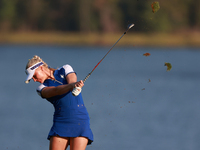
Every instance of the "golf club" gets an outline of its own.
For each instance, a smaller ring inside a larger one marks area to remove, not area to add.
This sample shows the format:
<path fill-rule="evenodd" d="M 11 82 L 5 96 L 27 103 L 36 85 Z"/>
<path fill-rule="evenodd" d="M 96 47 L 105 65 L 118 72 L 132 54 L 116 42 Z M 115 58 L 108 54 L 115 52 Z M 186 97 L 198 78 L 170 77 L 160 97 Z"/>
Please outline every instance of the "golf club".
<path fill-rule="evenodd" d="M 89 77 L 92 73 L 102 61 L 108 54 L 119 41 L 129 30 L 130 29 L 135 25 L 133 24 L 129 24 L 127 28 L 127 29 L 123 34 L 117 41 L 110 49 L 106 54 L 97 64 L 89 74 L 84 78 L 83 82 L 85 82 Z M 80 91 L 81 93 L 81 88 L 79 87 L 75 87 L 72 92 L 73 95 L 75 96 L 79 95 Z"/>

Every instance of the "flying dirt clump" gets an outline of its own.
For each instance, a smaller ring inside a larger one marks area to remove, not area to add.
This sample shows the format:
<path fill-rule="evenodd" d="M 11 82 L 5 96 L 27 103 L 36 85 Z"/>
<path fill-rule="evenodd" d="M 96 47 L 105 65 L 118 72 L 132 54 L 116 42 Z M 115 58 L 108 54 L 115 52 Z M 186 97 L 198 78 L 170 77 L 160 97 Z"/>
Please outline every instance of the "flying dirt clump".
<path fill-rule="evenodd" d="M 151 4 L 152 10 L 153 11 L 151 12 L 156 13 L 160 8 L 159 2 L 154 2 Z"/>
<path fill-rule="evenodd" d="M 169 63 L 165 62 L 164 66 L 167 66 L 167 71 L 170 71 L 172 67 L 171 63 Z"/>
<path fill-rule="evenodd" d="M 145 57 L 152 55 L 150 53 L 146 53 L 142 55 L 145 56 L 147 56 Z"/>

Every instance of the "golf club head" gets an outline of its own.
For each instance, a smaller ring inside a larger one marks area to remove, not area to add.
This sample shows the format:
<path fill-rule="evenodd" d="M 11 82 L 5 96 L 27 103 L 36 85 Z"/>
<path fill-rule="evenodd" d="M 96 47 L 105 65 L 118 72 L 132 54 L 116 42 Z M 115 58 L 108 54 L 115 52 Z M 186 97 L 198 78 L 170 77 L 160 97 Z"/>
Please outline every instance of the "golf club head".
<path fill-rule="evenodd" d="M 128 27 L 129 30 L 131 28 L 135 25 L 133 24 L 129 24 Z"/>

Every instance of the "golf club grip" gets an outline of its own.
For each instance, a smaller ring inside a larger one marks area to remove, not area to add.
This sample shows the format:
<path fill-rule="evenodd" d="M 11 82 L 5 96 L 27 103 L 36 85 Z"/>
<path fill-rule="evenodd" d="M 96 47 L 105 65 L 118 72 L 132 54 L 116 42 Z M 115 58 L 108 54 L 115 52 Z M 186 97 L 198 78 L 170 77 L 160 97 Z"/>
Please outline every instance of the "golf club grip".
<path fill-rule="evenodd" d="M 75 87 L 72 92 L 73 97 L 74 96 L 78 96 L 80 94 L 81 90 L 81 88 L 79 87 Z M 88 79 L 91 74 L 90 72 L 85 78 L 83 81 L 83 83 Z"/>

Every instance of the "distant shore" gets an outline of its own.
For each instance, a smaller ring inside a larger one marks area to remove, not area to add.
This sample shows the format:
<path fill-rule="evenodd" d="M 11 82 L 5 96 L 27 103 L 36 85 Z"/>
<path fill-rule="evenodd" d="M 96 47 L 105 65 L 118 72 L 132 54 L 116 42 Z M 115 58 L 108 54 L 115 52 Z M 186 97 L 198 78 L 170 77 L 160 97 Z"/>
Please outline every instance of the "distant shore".
<path fill-rule="evenodd" d="M 59 32 L 16 32 L 10 33 L 3 32 L 5 33 L 0 33 L 0 44 L 46 44 L 69 45 L 91 45 L 96 46 L 94 45 L 112 46 L 120 37 L 123 33 L 111 33 L 107 34 L 97 33 L 71 33 L 63 32 L 65 33 Z M 185 46 L 200 47 L 200 34 L 199 32 L 187 33 L 179 33 L 169 34 L 163 33 L 145 34 L 139 33 L 129 32 L 119 41 L 118 45 L 125 46 L 173 46 L 178 47 Z"/>

